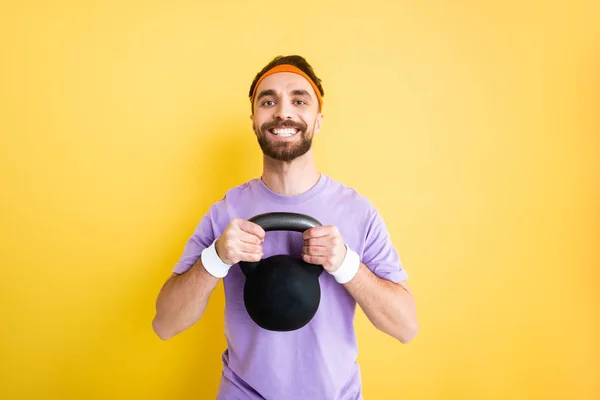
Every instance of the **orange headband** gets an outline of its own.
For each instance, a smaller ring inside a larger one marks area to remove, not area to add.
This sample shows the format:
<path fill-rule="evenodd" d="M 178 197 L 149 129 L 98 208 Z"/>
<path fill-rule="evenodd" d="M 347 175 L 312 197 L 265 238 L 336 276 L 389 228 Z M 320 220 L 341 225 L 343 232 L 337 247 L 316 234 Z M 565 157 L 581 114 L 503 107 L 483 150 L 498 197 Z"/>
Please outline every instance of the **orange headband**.
<path fill-rule="evenodd" d="M 276 66 L 264 73 L 261 77 L 257 82 L 253 90 L 251 101 L 253 108 L 253 104 L 257 89 L 263 79 L 272 74 L 280 72 L 289 72 L 298 74 L 302 76 L 310 83 L 314 90 L 318 98 L 320 108 L 322 108 L 323 102 L 322 97 L 318 88 L 311 78 L 308 75 L 298 68 L 292 65 L 286 64 L 282 64 Z"/>

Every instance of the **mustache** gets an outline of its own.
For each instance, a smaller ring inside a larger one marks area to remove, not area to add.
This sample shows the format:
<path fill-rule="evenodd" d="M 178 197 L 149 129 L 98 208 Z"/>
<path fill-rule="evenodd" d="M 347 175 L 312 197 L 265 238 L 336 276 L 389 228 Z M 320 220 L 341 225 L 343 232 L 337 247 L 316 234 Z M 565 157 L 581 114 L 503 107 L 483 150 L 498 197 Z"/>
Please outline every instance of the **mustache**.
<path fill-rule="evenodd" d="M 302 122 L 298 122 L 290 120 L 280 121 L 274 120 L 276 121 L 265 122 L 261 127 L 262 132 L 277 128 L 295 128 L 299 130 L 304 131 L 307 129 L 307 125 Z"/>

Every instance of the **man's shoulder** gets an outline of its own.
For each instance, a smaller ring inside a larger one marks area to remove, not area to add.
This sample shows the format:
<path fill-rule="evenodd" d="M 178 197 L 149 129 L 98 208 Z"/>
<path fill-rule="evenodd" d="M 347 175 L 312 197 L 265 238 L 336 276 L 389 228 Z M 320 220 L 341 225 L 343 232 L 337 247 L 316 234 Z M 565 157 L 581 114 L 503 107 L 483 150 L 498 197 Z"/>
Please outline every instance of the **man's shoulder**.
<path fill-rule="evenodd" d="M 212 204 L 212 208 L 220 208 L 227 207 L 228 203 L 230 204 L 234 203 L 239 200 L 243 197 L 248 195 L 250 191 L 251 186 L 255 185 L 258 178 L 251 178 L 227 189 L 223 192 L 219 199 Z"/>
<path fill-rule="evenodd" d="M 330 182 L 329 189 L 329 196 L 331 200 L 335 200 L 338 204 L 351 206 L 354 208 L 373 209 L 374 208 L 373 204 L 368 197 L 357 188 L 347 183 L 345 183 L 332 177 L 328 177 Z"/>
<path fill-rule="evenodd" d="M 228 189 L 226 191 L 223 198 L 224 199 L 230 198 L 242 195 L 248 193 L 248 189 L 252 186 L 256 184 L 259 178 L 251 178 Z"/>

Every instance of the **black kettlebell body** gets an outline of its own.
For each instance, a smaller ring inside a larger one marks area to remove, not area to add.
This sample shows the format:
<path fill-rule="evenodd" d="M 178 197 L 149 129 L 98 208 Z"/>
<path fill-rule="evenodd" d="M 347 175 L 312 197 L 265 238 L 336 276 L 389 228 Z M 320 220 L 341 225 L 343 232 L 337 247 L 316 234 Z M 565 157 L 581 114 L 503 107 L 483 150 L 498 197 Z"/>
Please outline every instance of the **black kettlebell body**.
<path fill-rule="evenodd" d="M 299 258 L 288 255 L 278 254 L 264 259 L 258 262 L 239 262 L 240 267 L 246 278 L 244 289 L 244 301 L 247 312 L 254 322 L 265 329 L 273 331 L 293 331 L 305 326 L 317 312 L 321 297 L 319 277 L 323 270 L 321 265 L 310 264 Z M 275 212 L 263 214 L 252 217 L 249 221 L 257 224 L 263 228 L 265 232 L 278 230 L 302 232 L 313 227 L 320 226 L 320 222 L 309 216 L 303 214 Z"/>

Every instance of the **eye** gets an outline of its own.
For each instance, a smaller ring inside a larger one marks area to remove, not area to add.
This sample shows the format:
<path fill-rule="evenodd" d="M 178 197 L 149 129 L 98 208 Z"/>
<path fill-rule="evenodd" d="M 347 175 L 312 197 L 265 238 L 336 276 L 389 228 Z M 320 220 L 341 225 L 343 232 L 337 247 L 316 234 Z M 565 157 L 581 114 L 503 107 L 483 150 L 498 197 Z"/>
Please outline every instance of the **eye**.
<path fill-rule="evenodd" d="M 303 100 L 295 100 L 294 103 L 299 105 L 303 105 L 308 104 Z"/>
<path fill-rule="evenodd" d="M 269 106 L 274 104 L 274 101 L 270 100 L 269 100 L 262 102 L 261 105 L 265 106 Z M 268 104 L 269 103 L 271 104 Z"/>

